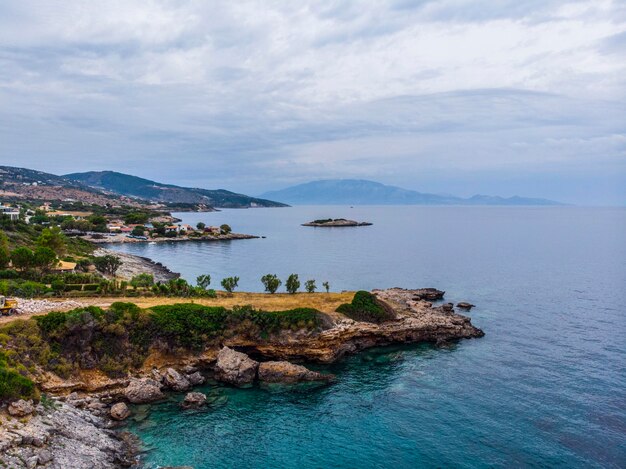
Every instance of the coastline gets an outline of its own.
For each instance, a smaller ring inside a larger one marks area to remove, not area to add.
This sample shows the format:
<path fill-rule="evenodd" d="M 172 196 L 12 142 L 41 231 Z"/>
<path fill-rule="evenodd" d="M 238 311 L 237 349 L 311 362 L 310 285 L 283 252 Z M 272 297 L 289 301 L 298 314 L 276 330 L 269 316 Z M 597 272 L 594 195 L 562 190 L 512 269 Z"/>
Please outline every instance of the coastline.
<path fill-rule="evenodd" d="M 260 309 L 263 305 L 284 310 L 295 306 L 316 308 L 324 318 L 322 327 L 316 330 L 285 329 L 269 336 L 254 339 L 243 330 L 216 341 L 207 341 L 201 350 L 162 350 L 155 344 L 140 367 L 128 371 L 124 377 L 112 378 L 97 369 L 80 369 L 69 378 L 62 378 L 51 372 L 40 370 L 35 381 L 48 398 L 38 405 L 30 404 L 32 410 L 19 421 L 7 417 L 0 427 L 0 448 L 12 455 L 11 463 L 17 468 L 55 461 L 48 467 L 62 467 L 68 461 L 73 461 L 72 467 L 87 468 L 127 467 L 138 462 L 134 459 L 141 450 L 139 439 L 128 437 L 122 423 L 135 409 L 128 404 L 148 404 L 166 399 L 169 393 L 187 393 L 185 401 L 199 397 L 191 390 L 210 378 L 238 387 L 247 387 L 260 382 L 295 383 L 305 381 L 318 381 L 328 386 L 335 381 L 335 376 L 322 374 L 292 363 L 332 363 L 371 347 L 393 344 L 427 342 L 440 346 L 462 339 L 483 337 L 483 331 L 472 325 L 469 317 L 456 313 L 450 303 L 434 307 L 432 301 L 442 300 L 444 292 L 434 289 L 410 290 L 394 288 L 371 292 L 381 304 L 395 312 L 394 318 L 378 324 L 350 319 L 336 311 L 337 306 L 353 298 L 355 292 L 299 294 L 240 293 L 233 295 L 220 292 L 217 299 L 137 298 L 137 302 L 144 308 L 159 304 L 195 303 L 199 305 L 231 307 L 238 304 L 249 304 Z M 84 303 L 106 307 L 118 299 L 95 298 Z M 92 322 L 84 332 L 89 337 L 94 326 Z M 44 432 L 41 421 L 49 422 Z M 28 402 L 16 401 L 26 406 Z"/>
<path fill-rule="evenodd" d="M 99 238 L 94 238 L 90 235 L 85 236 L 81 236 L 81 238 L 97 245 L 108 244 L 139 243 L 156 243 L 179 242 L 213 242 L 262 238 L 261 236 L 236 233 L 231 233 L 222 235 L 208 236 L 193 237 L 185 236 L 180 236 L 171 238 L 161 237 L 144 239 L 136 238 L 131 238 L 124 234 L 118 234 L 111 236 L 106 236 L 101 239 Z"/>
<path fill-rule="evenodd" d="M 144 273 L 152 274 L 155 282 L 166 282 L 180 277 L 180 273 L 174 272 L 164 265 L 149 258 L 105 248 L 99 247 L 94 251 L 94 255 L 99 256 L 111 255 L 119 258 L 122 263 L 115 275 L 130 281 L 135 276 Z"/>

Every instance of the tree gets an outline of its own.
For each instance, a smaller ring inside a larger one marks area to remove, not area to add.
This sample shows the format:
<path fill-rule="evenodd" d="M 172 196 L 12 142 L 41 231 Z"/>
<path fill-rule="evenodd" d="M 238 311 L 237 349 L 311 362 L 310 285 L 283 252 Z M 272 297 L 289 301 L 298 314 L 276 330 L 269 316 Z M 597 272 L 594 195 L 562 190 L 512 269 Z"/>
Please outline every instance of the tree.
<path fill-rule="evenodd" d="M 34 256 L 33 252 L 29 249 L 25 247 L 19 247 L 12 251 L 11 256 L 11 261 L 14 268 L 22 270 L 26 270 L 32 268 L 34 263 Z"/>
<path fill-rule="evenodd" d="M 291 294 L 295 294 L 300 287 L 301 285 L 299 279 L 298 274 L 291 274 L 288 278 L 286 282 L 286 290 Z"/>
<path fill-rule="evenodd" d="M 272 294 L 274 294 L 280 286 L 283 283 L 279 280 L 277 276 L 273 274 L 266 274 L 260 279 L 264 285 L 266 291 Z"/>
<path fill-rule="evenodd" d="M 228 278 L 224 278 L 221 282 L 222 287 L 229 293 L 232 293 L 234 289 L 238 286 L 239 277 L 226 277 Z"/>
<path fill-rule="evenodd" d="M 58 256 L 63 256 L 66 251 L 66 246 L 65 237 L 59 227 L 53 227 L 49 228 L 45 228 L 40 235 L 37 240 L 37 245 L 43 247 L 49 248 L 53 250 Z"/>
<path fill-rule="evenodd" d="M 197 277 L 197 286 L 206 291 L 211 282 L 211 276 L 208 274 L 204 274 L 206 275 L 201 275 Z"/>
<path fill-rule="evenodd" d="M 149 214 L 142 212 L 129 212 L 124 218 L 124 222 L 127 224 L 144 224 L 148 222 L 149 220 Z"/>
<path fill-rule="evenodd" d="M 154 275 L 147 273 L 142 273 L 133 277 L 130 282 L 130 285 L 134 287 L 134 288 L 145 287 L 145 288 L 154 286 Z"/>
<path fill-rule="evenodd" d="M 97 270 L 105 274 L 112 276 L 114 276 L 120 266 L 121 266 L 122 262 L 118 257 L 111 255 L 104 255 L 106 256 L 94 257 L 93 262 Z"/>
<path fill-rule="evenodd" d="M 198 222 L 196 226 L 197 230 L 202 231 L 205 229 L 206 225 L 206 224 L 202 222 Z"/>
<path fill-rule="evenodd" d="M 145 228 L 144 226 L 139 225 L 134 227 L 131 233 L 134 236 L 144 236 Z"/>
<path fill-rule="evenodd" d="M 58 262 L 56 253 L 51 249 L 46 247 L 38 246 L 33 253 L 33 266 L 39 269 L 44 272 L 47 272 L 55 266 Z"/>
<path fill-rule="evenodd" d="M 325 289 L 327 293 L 329 293 L 330 285 L 328 281 L 324 281 L 326 282 L 323 282 L 323 286 Z"/>
<path fill-rule="evenodd" d="M 8 265 L 10 261 L 10 254 L 8 242 L 8 238 L 4 232 L 0 231 L 0 269 L 5 269 Z"/>
<path fill-rule="evenodd" d="M 314 293 L 317 288 L 315 280 L 307 280 L 305 283 L 305 288 L 308 293 Z"/>
<path fill-rule="evenodd" d="M 226 235 L 232 232 L 232 231 L 231 227 L 227 224 L 223 224 L 220 226 L 220 230 L 221 234 Z"/>

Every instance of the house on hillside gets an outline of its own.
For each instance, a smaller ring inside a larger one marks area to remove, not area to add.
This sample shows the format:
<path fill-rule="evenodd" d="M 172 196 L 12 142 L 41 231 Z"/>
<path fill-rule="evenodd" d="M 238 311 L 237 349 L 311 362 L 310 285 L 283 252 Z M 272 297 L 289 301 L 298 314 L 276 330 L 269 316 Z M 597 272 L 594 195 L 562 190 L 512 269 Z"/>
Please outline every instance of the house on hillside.
<path fill-rule="evenodd" d="M 182 225 L 178 225 L 179 229 L 179 233 L 189 233 L 195 231 L 195 230 L 191 225 L 187 224 L 180 224 Z"/>
<path fill-rule="evenodd" d="M 0 204 L 0 213 L 1 215 L 9 217 L 11 221 L 15 221 L 19 220 L 20 212 L 19 208 L 6 206 Z"/>
<path fill-rule="evenodd" d="M 212 226 L 208 226 L 204 228 L 204 232 L 207 233 L 215 235 L 217 235 L 221 234 L 221 230 L 220 227 Z"/>

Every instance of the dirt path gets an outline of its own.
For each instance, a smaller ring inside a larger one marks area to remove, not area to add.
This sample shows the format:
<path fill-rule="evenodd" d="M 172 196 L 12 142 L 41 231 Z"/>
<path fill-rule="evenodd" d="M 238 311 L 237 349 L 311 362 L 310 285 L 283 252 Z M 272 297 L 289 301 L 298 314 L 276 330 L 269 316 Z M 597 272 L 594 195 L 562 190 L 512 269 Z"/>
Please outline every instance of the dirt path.
<path fill-rule="evenodd" d="M 336 308 L 342 303 L 351 302 L 355 292 L 327 293 L 299 293 L 292 295 L 284 293 L 273 294 L 238 292 L 229 295 L 223 292 L 218 292 L 218 298 L 174 298 L 160 297 L 138 298 L 102 297 L 71 299 L 65 298 L 41 300 L 18 300 L 24 303 L 28 302 L 29 306 L 23 313 L 15 316 L 0 316 L 0 325 L 18 319 L 27 319 L 33 316 L 46 314 L 52 311 L 67 311 L 78 307 L 91 305 L 105 308 L 116 302 L 132 302 L 143 308 L 159 305 L 183 303 L 193 303 L 211 306 L 223 306 L 229 308 L 238 305 L 250 305 L 256 308 L 271 311 L 278 311 L 304 307 L 316 309 L 334 316 Z"/>

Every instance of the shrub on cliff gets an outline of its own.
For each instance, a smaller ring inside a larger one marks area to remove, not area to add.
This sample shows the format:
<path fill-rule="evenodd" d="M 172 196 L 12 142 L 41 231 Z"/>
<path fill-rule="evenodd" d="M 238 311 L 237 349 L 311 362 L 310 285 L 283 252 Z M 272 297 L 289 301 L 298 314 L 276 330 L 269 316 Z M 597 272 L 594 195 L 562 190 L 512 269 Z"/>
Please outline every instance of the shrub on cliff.
<path fill-rule="evenodd" d="M 0 352 L 0 401 L 10 401 L 18 399 L 38 399 L 38 392 L 33 382 L 29 379 L 21 374 L 15 369 L 8 366 L 6 357 L 4 353 Z"/>
<path fill-rule="evenodd" d="M 369 292 L 365 291 L 357 291 L 351 303 L 345 303 L 339 306 L 336 311 L 341 313 L 352 319 L 365 322 L 380 323 L 395 319 L 395 313 L 390 309 L 377 300 L 375 296 Z"/>

